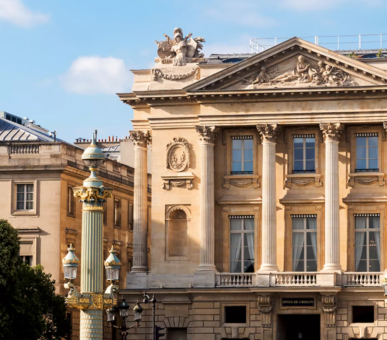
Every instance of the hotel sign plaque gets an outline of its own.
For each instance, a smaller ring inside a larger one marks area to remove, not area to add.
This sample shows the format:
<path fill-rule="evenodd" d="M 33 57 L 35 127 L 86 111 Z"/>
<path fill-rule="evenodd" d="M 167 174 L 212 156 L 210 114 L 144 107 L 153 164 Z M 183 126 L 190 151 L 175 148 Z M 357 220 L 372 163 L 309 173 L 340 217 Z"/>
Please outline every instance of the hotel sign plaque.
<path fill-rule="evenodd" d="M 282 298 L 281 303 L 282 307 L 314 307 L 315 303 L 315 299 L 313 298 Z"/>

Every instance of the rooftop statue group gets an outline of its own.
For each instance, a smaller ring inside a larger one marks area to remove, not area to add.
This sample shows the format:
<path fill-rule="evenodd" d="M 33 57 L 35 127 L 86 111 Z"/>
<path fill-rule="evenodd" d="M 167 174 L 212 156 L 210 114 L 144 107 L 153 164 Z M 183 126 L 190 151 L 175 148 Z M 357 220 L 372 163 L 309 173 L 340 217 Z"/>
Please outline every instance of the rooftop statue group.
<path fill-rule="evenodd" d="M 299 84 L 306 83 L 304 84 L 312 83 L 316 85 L 320 85 L 341 86 L 348 80 L 349 76 L 347 73 L 330 65 L 326 65 L 321 61 L 318 62 L 318 69 L 314 69 L 305 59 L 304 56 L 300 55 L 296 66 L 293 70 L 286 72 L 275 77 L 272 77 L 268 74 L 266 66 L 262 66 L 260 71 L 257 76 L 253 77 L 251 81 L 251 85 L 273 85 L 280 84 L 284 85 L 289 84 Z"/>
<path fill-rule="evenodd" d="M 155 62 L 166 64 L 171 63 L 175 66 L 184 66 L 188 63 L 193 62 L 198 62 L 202 58 L 204 58 L 204 54 L 199 52 L 204 48 L 202 44 L 206 40 L 202 37 L 192 38 L 192 33 L 190 33 L 184 37 L 183 32 L 181 28 L 175 28 L 173 33 L 175 38 L 171 39 L 168 35 L 164 34 L 167 40 L 163 41 L 155 41 L 158 47 L 157 52 L 158 56 L 155 60 Z"/>

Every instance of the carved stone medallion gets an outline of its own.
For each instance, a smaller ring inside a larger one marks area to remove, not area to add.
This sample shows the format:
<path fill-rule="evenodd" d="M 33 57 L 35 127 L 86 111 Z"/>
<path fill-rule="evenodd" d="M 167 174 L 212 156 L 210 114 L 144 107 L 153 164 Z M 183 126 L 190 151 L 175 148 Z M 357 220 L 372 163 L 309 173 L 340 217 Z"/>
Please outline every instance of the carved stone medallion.
<path fill-rule="evenodd" d="M 190 166 L 190 154 L 189 145 L 186 139 L 179 137 L 175 137 L 171 143 L 167 144 L 166 161 L 166 165 L 167 169 L 170 169 L 176 172 L 183 172 L 186 168 Z"/>

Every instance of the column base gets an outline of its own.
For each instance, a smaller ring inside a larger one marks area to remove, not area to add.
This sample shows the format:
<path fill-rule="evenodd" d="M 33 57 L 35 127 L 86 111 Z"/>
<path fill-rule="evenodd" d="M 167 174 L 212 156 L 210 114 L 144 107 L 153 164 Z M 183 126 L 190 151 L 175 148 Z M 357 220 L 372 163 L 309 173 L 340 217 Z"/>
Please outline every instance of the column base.
<path fill-rule="evenodd" d="M 275 272 L 279 271 L 278 265 L 272 264 L 262 264 L 259 270 L 259 272 Z"/>
<path fill-rule="evenodd" d="M 148 272 L 148 268 L 144 266 L 133 266 L 130 272 L 131 273 L 146 273 Z"/>
<path fill-rule="evenodd" d="M 198 271 L 211 271 L 216 272 L 216 269 L 215 265 L 207 264 L 200 264 L 198 268 Z"/>
<path fill-rule="evenodd" d="M 326 264 L 324 264 L 324 266 L 322 270 L 320 271 L 325 272 L 337 272 L 341 273 L 342 271 L 341 265 L 340 264 L 328 263 Z"/>
<path fill-rule="evenodd" d="M 199 270 L 194 273 L 194 288 L 214 288 L 215 286 L 216 281 L 215 270 L 215 266 L 213 266 L 214 270 Z"/>
<path fill-rule="evenodd" d="M 149 288 L 148 281 L 148 275 L 147 273 L 135 272 L 131 272 L 127 274 L 127 278 L 126 287 L 128 289 L 147 289 Z"/>

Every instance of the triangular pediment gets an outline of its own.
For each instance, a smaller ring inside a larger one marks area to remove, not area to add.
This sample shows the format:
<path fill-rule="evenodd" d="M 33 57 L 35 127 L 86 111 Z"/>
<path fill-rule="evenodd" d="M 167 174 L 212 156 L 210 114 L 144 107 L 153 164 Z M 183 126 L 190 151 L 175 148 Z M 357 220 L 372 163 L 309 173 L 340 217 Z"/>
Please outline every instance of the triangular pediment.
<path fill-rule="evenodd" d="M 306 88 L 310 87 L 319 88 L 371 86 L 387 85 L 387 72 L 319 46 L 298 38 L 293 38 L 284 42 L 225 69 L 184 88 L 188 92 L 243 90 L 258 90 L 281 88 Z"/>

